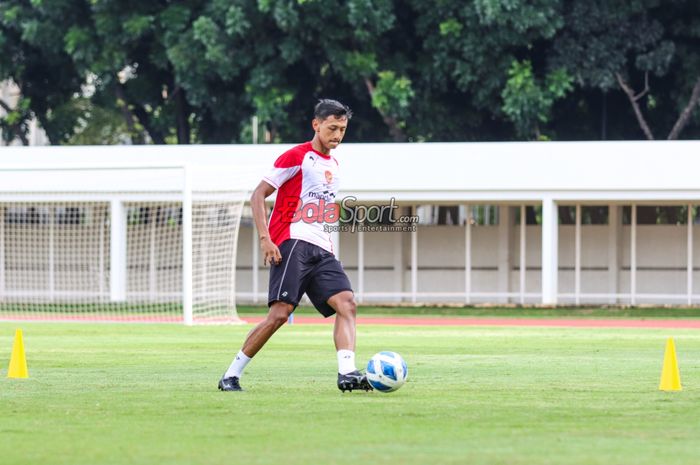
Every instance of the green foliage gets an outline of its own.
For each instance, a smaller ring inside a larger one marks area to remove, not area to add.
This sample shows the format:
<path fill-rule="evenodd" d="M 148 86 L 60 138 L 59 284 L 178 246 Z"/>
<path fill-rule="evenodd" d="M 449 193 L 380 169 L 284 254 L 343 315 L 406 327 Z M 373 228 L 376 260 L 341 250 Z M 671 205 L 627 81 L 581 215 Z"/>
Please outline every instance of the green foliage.
<path fill-rule="evenodd" d="M 514 139 L 518 137 L 502 111 L 502 96 L 512 62 L 530 54 L 537 56 L 540 50 L 533 50 L 533 46 L 562 26 L 560 2 L 546 0 L 537 2 L 497 1 L 459 2 L 455 1 L 425 2 L 415 0 L 410 3 L 417 14 L 415 29 L 419 39 L 416 45 L 423 53 L 417 58 L 419 65 L 410 76 L 416 96 L 408 127 L 411 138 L 415 140 L 473 140 Z M 423 134 L 411 133 L 415 129 L 421 130 Z"/>
<path fill-rule="evenodd" d="M 28 126 L 32 116 L 30 108 L 32 102 L 27 98 L 21 98 L 15 107 L 7 111 L 4 108 L 5 115 L 0 118 L 0 129 L 2 129 L 2 139 L 5 143 L 9 143 L 16 139 L 21 139 L 26 136 L 29 129 Z"/>
<path fill-rule="evenodd" d="M 196 41 L 200 42 L 204 46 L 205 52 L 204 58 L 211 63 L 216 63 L 226 59 L 226 53 L 223 42 L 220 37 L 222 33 L 218 26 L 211 18 L 205 16 L 201 16 L 193 22 L 193 36 Z"/>
<path fill-rule="evenodd" d="M 372 95 L 372 105 L 382 113 L 394 116 L 402 119 L 408 116 L 411 101 L 415 94 L 411 86 L 411 81 L 406 77 L 397 77 L 393 71 L 383 71 L 378 73 L 378 78 L 375 90 Z"/>
<path fill-rule="evenodd" d="M 376 73 L 378 65 L 376 54 L 373 52 L 367 52 L 363 53 L 358 51 L 353 51 L 346 54 L 345 66 L 344 70 L 350 75 L 355 76 L 359 79 L 374 75 Z"/>
<path fill-rule="evenodd" d="M 89 31 L 85 28 L 74 26 L 69 29 L 64 37 L 64 48 L 65 52 L 73 57 L 77 61 L 89 59 L 90 44 L 92 38 Z"/>
<path fill-rule="evenodd" d="M 52 142 L 57 143 L 65 139 L 66 133 L 75 123 L 76 114 L 72 113 L 64 113 L 60 110 L 80 91 L 81 78 L 69 55 L 64 50 L 63 36 L 70 27 L 63 28 L 67 24 L 77 24 L 81 13 L 80 8 L 73 11 L 64 2 L 48 5 L 13 0 L 0 3 L 0 77 L 0 81 L 10 80 L 20 86 L 20 106 L 17 112 L 10 111 L 9 124 L 6 117 L 1 117 L 2 123 L 8 132 L 4 137 L 15 136 L 21 138 L 26 135 L 31 117 L 36 117 Z M 22 108 L 23 102 L 28 102 L 29 108 Z M 3 106 L 10 106 L 12 102 L 2 102 Z"/>
<path fill-rule="evenodd" d="M 674 49 L 661 42 L 664 32 L 663 26 L 653 15 L 653 8 L 659 3 L 655 0 L 643 0 L 619 3 L 611 2 L 591 2 L 584 0 L 575 0 L 564 14 L 566 26 L 554 40 L 554 53 L 552 59 L 558 65 L 577 72 L 575 76 L 580 84 L 607 90 L 618 88 L 614 73 L 626 71 L 640 56 L 639 63 L 648 68 L 658 67 L 658 71 L 663 72 L 663 64 L 669 62 Z"/>
<path fill-rule="evenodd" d="M 134 15 L 126 20 L 123 24 L 123 28 L 126 36 L 131 39 L 137 39 L 142 36 L 151 29 L 154 18 L 150 15 Z"/>
<path fill-rule="evenodd" d="M 439 24 L 440 34 L 444 36 L 453 35 L 457 36 L 462 30 L 462 24 L 454 18 L 451 18 Z"/>
<path fill-rule="evenodd" d="M 399 140 L 430 141 L 531 139 L 545 134 L 554 139 L 639 138 L 640 130 L 616 76 L 621 75 L 638 94 L 649 83 L 649 92 L 639 101 L 652 126 L 666 129 L 673 126 L 700 74 L 700 3 L 694 0 L 613 2 L 546 0 L 439 0 L 194 0 L 186 2 L 128 2 L 124 0 L 5 0 L 0 3 L 0 80 L 12 79 L 31 107 L 3 124 L 15 136 L 27 128 L 23 118 L 37 117 L 53 144 L 74 142 L 90 119 L 100 120 L 134 142 L 223 143 L 240 142 L 254 114 L 277 140 L 291 142 L 308 138 L 310 113 L 315 99 L 334 96 L 357 111 L 346 140 L 376 141 Z M 700 110 L 692 113 L 683 137 L 700 138 Z M 117 129 L 106 115 L 121 115 L 125 126 Z M 94 78 L 91 94 L 82 92 L 85 82 Z M 88 99 L 90 104 L 70 104 L 75 99 Z"/>
<path fill-rule="evenodd" d="M 90 99 L 80 98 L 72 101 L 71 104 L 77 107 L 79 116 L 77 120 L 77 126 L 73 131 L 73 135 L 65 142 L 69 145 L 110 145 L 121 144 L 129 142 L 134 135 L 129 133 L 129 130 L 122 115 L 116 110 L 93 104 Z"/>
<path fill-rule="evenodd" d="M 289 104 L 293 98 L 293 93 L 290 91 L 285 91 L 274 85 L 263 86 L 254 90 L 251 86 L 246 88 L 247 93 L 252 96 L 254 107 L 255 105 L 256 113 L 263 121 L 272 121 L 276 122 L 283 117 L 285 106 Z M 258 82 L 260 85 L 264 82 Z"/>
<path fill-rule="evenodd" d="M 511 28 L 518 33 L 523 34 L 534 30 L 544 38 L 550 38 L 563 26 L 563 20 L 561 16 L 562 3 L 549 0 L 476 0 L 474 4 L 476 13 L 481 24 L 488 26 L 497 26 Z"/>
<path fill-rule="evenodd" d="M 535 78 L 530 60 L 521 62 L 514 61 L 509 72 L 509 77 L 502 95 L 504 103 L 502 108 L 504 112 L 515 125 L 518 132 L 522 137 L 540 137 L 539 124 L 549 122 L 551 115 L 551 108 L 556 100 L 562 98 L 573 88 L 572 83 L 573 79 L 563 67 L 549 72 L 543 82 Z"/>

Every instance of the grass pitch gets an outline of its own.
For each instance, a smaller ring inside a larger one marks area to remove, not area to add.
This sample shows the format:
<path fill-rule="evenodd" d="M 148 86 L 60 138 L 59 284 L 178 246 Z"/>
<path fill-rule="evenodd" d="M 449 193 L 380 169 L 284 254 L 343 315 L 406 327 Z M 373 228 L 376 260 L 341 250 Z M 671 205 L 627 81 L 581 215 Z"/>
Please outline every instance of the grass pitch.
<path fill-rule="evenodd" d="M 0 323 L 0 462 L 4 464 L 346 464 L 350 463 L 387 464 L 696 464 L 700 453 L 700 331 L 676 330 L 360 326 L 357 360 L 367 360 L 376 350 L 394 350 L 404 355 L 409 367 L 409 383 L 393 394 L 355 392 L 342 394 L 335 388 L 336 366 L 331 325 L 283 327 L 250 365 L 243 379 L 244 393 L 220 393 L 215 386 L 251 326 L 187 328 L 179 325 L 131 325 Z M 675 338 L 685 391 L 668 394 L 657 391 L 665 342 L 668 335 Z M 5 378 L 15 327 L 23 328 L 31 379 L 17 380 Z"/>

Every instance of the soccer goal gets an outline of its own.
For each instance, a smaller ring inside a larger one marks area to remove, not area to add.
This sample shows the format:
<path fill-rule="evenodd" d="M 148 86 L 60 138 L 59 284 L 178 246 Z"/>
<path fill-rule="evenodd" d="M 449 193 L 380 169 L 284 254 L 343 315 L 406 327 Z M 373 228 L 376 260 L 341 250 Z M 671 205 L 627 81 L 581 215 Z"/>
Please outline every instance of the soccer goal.
<path fill-rule="evenodd" d="M 237 242 L 242 209 L 249 192 L 245 190 L 207 190 L 206 178 L 193 186 L 191 166 L 64 167 L 51 168 L 0 168 L 0 319 L 179 322 L 189 324 L 237 322 L 235 280 Z M 236 187 L 236 179 L 231 179 L 230 185 Z"/>

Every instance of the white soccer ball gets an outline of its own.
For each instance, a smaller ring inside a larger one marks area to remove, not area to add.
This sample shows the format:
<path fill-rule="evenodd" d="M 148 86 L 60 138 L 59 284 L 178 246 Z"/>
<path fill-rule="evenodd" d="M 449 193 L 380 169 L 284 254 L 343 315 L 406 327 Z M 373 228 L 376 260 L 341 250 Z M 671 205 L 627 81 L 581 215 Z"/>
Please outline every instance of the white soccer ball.
<path fill-rule="evenodd" d="M 387 351 L 383 351 L 374 355 L 367 364 L 367 378 L 372 387 L 381 392 L 393 392 L 400 388 L 405 382 L 407 378 L 407 367 L 406 363 L 400 355 L 394 352 Z"/>

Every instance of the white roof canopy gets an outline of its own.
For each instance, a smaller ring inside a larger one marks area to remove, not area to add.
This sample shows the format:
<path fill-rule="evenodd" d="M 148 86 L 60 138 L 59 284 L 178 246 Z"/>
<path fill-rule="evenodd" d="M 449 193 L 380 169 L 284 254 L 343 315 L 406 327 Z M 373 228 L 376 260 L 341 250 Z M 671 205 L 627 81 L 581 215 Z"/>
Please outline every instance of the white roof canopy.
<path fill-rule="evenodd" d="M 332 153 L 341 164 L 341 195 L 355 195 L 359 201 L 378 201 L 393 196 L 401 201 L 442 203 L 476 201 L 512 202 L 553 198 L 557 200 L 667 202 L 678 200 L 700 200 L 700 141 L 636 141 L 632 142 L 583 142 L 344 144 Z M 222 190 L 253 189 L 278 155 L 293 145 L 185 145 L 179 146 L 105 146 L 9 147 L 0 149 L 0 192 L 56 191 L 111 191 L 178 190 L 182 185 L 182 167 L 191 168 L 193 190 Z M 83 176 L 86 168 L 92 176 Z"/>

